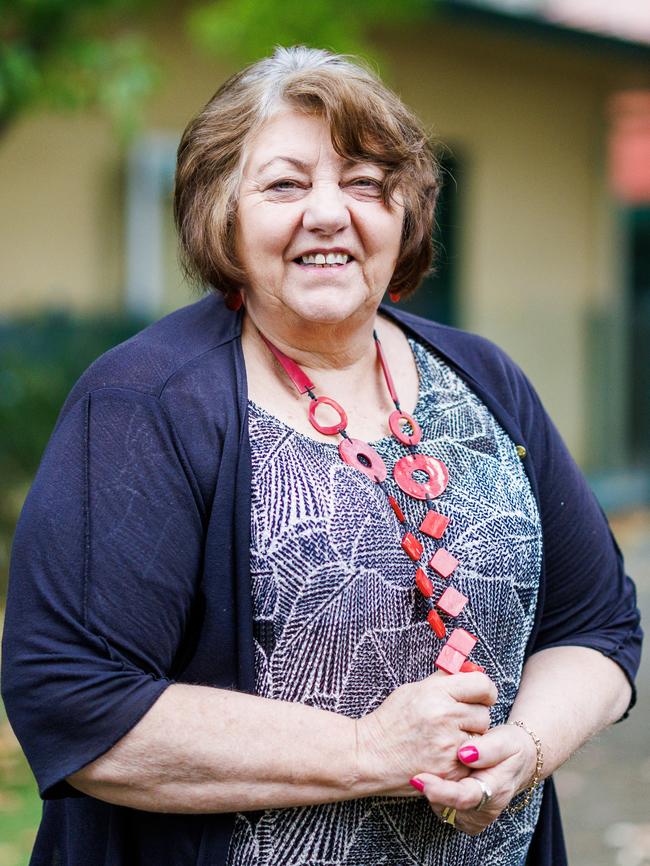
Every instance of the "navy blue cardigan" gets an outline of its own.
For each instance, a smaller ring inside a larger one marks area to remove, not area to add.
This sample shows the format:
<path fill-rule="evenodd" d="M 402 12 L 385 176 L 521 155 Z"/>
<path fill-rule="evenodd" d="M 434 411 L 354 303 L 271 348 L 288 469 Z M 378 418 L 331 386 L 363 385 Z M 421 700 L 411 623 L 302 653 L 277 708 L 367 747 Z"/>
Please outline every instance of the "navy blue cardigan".
<path fill-rule="evenodd" d="M 31 863 L 35 866 L 216 866 L 225 862 L 233 815 L 161 815 L 114 806 L 80 794 L 67 784 L 66 777 L 101 755 L 129 731 L 173 680 L 254 692 L 253 634 L 249 565 L 250 479 L 246 376 L 240 338 L 241 315 L 230 312 L 212 295 L 159 321 L 98 359 L 80 379 L 65 403 L 21 515 L 14 542 L 3 648 L 3 694 L 9 718 L 28 758 L 46 804 Z M 641 635 L 634 591 L 602 513 L 526 378 L 506 355 L 485 339 L 405 314 L 382 311 L 435 349 L 481 398 L 513 440 L 527 449 L 524 464 L 539 506 L 543 529 L 544 555 L 536 623 L 526 652 L 562 645 L 593 647 L 618 662 L 632 683 L 639 663 Z M 529 860 L 535 866 L 562 866 L 566 861 L 554 788 L 549 780 Z"/>

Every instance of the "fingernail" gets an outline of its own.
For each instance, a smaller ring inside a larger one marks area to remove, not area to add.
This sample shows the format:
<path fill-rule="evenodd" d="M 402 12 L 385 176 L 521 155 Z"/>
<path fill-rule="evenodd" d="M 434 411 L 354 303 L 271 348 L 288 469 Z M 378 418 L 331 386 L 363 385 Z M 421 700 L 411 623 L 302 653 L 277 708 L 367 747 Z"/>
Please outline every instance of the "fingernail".
<path fill-rule="evenodd" d="M 424 791 L 424 783 L 422 783 L 419 779 L 413 778 L 409 780 L 409 784 L 419 791 L 422 792 Z"/>
<path fill-rule="evenodd" d="M 479 754 L 478 749 L 474 746 L 469 745 L 458 750 L 458 756 L 461 761 L 466 764 L 476 762 L 479 758 Z"/>

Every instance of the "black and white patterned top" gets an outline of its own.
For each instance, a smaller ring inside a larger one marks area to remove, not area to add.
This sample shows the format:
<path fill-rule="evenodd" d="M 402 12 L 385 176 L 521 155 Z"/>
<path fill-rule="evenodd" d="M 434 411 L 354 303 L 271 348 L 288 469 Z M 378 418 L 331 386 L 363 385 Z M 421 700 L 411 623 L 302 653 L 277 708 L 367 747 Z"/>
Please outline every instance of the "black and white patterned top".
<path fill-rule="evenodd" d="M 252 455 L 251 565 L 255 638 L 256 692 L 265 697 L 300 702 L 358 718 L 372 711 L 398 686 L 431 675 L 441 644 L 425 621 L 427 606 L 414 585 L 415 566 L 399 545 L 404 529 L 391 510 L 384 491 L 357 470 L 342 463 L 335 444 L 320 443 L 292 429 L 250 401 L 249 426 Z M 517 691 L 527 639 L 533 624 L 541 565 L 542 535 L 536 503 L 514 445 L 486 408 L 453 371 L 425 347 L 410 340 L 421 382 L 415 416 L 424 431 L 417 451 L 442 459 L 449 471 L 449 485 L 434 507 L 451 519 L 441 543 L 461 562 L 449 583 L 469 597 L 469 603 L 451 625 L 465 628 L 479 639 L 470 659 L 482 665 L 498 687 L 499 699 L 491 714 L 494 725 L 505 721 Z M 254 822 L 238 813 L 229 853 L 228 866 L 407 866 L 467 866 L 521 866 L 540 810 L 541 787 L 528 808 L 515 814 L 505 813 L 484 833 L 472 838 L 440 822 L 423 798 L 367 798 L 310 807 L 267 810 Z M 390 435 L 373 444 L 390 471 L 386 483 L 412 525 L 418 527 L 425 513 L 425 503 L 408 498 L 392 480 L 391 467 L 408 451 Z M 436 543 L 418 533 L 428 559 Z"/>

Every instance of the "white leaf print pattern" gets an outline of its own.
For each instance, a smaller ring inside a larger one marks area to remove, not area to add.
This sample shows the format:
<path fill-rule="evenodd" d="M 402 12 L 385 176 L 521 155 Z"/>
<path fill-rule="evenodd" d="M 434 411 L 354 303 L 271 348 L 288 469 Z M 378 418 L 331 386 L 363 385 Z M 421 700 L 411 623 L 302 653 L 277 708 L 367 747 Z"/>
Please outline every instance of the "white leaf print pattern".
<path fill-rule="evenodd" d="M 358 718 L 373 710 L 399 685 L 431 675 L 440 644 L 425 622 L 426 608 L 413 583 L 415 566 L 400 548 L 402 531 L 381 489 L 340 460 L 335 444 L 323 444 L 302 436 L 251 402 L 249 421 L 253 467 L 251 534 L 251 557 L 257 693 L 270 697 L 306 703 Z M 499 701 L 492 713 L 494 723 L 504 722 L 517 690 L 525 646 L 534 619 L 541 560 L 541 533 L 535 501 L 513 443 L 474 394 L 445 364 L 421 345 L 410 340 L 420 375 L 420 394 L 415 414 L 424 431 L 418 450 L 445 461 L 451 481 L 435 507 L 451 518 L 443 543 L 461 562 L 450 582 L 471 599 L 454 623 L 480 638 L 471 658 L 484 666 L 499 688 Z M 526 853 L 541 804 L 541 788 L 528 808 L 513 815 L 504 815 L 481 836 L 470 838 L 440 823 L 422 798 L 370 798 L 292 809 L 266 810 L 254 819 L 239 813 L 229 851 L 229 866 L 465 866 L 518 866 Z M 408 499 L 394 484 L 389 471 L 405 450 L 389 435 L 374 445 L 389 467 L 388 485 L 413 525 L 418 526 L 424 514 L 423 503 Z M 430 557 L 434 544 L 420 536 Z"/>

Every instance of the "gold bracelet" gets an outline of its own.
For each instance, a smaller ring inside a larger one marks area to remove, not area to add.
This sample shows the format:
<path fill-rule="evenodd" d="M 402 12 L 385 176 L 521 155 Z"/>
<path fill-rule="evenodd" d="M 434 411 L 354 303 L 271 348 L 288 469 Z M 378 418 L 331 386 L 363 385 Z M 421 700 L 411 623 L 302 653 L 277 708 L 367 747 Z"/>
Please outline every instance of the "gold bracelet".
<path fill-rule="evenodd" d="M 528 786 L 521 794 L 522 799 L 517 804 L 508 806 L 510 812 L 517 812 L 525 808 L 530 802 L 534 792 L 539 785 L 541 780 L 541 774 L 544 762 L 544 757 L 541 742 L 537 735 L 520 720 L 508 721 L 508 724 L 517 726 L 524 730 L 532 739 L 536 748 L 536 767 L 531 781 Z"/>

